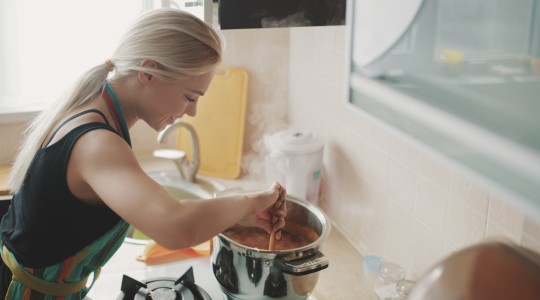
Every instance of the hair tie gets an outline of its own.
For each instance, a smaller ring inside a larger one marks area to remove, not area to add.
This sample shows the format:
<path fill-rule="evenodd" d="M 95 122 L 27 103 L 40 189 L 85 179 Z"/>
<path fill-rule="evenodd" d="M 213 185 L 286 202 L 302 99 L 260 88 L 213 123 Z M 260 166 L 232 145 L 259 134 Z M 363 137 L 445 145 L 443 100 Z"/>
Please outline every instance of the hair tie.
<path fill-rule="evenodd" d="M 110 72 L 114 70 L 114 66 L 112 62 L 111 63 L 111 59 L 110 61 L 109 59 L 105 61 L 104 64 L 107 70 L 108 71 Z"/>

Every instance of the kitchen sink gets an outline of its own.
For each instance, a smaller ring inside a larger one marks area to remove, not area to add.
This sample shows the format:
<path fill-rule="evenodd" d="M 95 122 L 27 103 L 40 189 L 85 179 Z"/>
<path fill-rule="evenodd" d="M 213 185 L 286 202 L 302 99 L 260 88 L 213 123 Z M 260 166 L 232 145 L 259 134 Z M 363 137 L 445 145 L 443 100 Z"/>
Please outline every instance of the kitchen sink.
<path fill-rule="evenodd" d="M 177 199 L 204 199 L 213 198 L 215 193 L 225 190 L 225 186 L 215 179 L 205 176 L 197 175 L 194 182 L 189 182 L 182 179 L 176 171 L 163 171 L 161 172 L 148 172 L 149 176 L 157 182 L 174 197 Z M 133 244 L 147 244 L 150 238 L 143 233 L 132 226 L 130 226 L 125 242 Z"/>

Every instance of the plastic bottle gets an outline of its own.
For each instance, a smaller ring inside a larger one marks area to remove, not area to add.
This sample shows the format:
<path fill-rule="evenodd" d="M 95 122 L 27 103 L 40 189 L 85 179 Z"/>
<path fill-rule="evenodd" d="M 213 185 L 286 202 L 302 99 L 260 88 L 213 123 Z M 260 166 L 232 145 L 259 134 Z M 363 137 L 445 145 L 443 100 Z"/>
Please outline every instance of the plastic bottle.
<path fill-rule="evenodd" d="M 375 284 L 374 291 L 379 300 L 392 300 L 397 294 L 397 283 L 405 279 L 405 272 L 404 268 L 396 264 L 388 262 L 384 262 L 380 267 L 379 275 Z"/>

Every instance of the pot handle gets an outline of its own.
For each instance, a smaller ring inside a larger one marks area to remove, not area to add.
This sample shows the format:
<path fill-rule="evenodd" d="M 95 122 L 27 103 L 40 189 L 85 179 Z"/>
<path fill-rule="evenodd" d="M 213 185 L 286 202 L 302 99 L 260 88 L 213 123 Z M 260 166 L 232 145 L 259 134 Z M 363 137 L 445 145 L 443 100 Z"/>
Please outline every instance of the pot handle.
<path fill-rule="evenodd" d="M 304 275 L 316 272 L 324 269 L 328 267 L 329 261 L 327 257 L 319 251 L 313 255 L 304 257 L 297 259 L 285 261 L 284 257 L 276 257 L 274 261 L 274 266 L 279 269 L 284 273 L 297 276 Z"/>

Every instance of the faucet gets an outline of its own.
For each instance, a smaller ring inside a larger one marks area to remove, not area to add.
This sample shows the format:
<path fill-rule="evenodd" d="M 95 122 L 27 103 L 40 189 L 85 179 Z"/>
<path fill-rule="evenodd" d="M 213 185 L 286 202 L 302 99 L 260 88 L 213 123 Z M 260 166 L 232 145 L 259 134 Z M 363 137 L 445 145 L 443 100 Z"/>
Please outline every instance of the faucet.
<path fill-rule="evenodd" d="M 195 177 L 199 167 L 200 161 L 199 142 L 197 133 L 192 125 L 180 120 L 168 126 L 158 134 L 157 140 L 158 144 L 164 144 L 167 136 L 170 133 L 176 129 L 182 127 L 186 128 L 189 132 L 191 136 L 192 146 L 192 161 L 187 160 L 185 152 L 177 149 L 159 149 L 154 151 L 153 154 L 156 157 L 165 158 L 170 160 L 175 163 L 180 173 L 180 177 L 185 180 L 191 182 L 195 182 Z"/>

